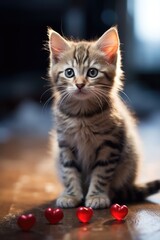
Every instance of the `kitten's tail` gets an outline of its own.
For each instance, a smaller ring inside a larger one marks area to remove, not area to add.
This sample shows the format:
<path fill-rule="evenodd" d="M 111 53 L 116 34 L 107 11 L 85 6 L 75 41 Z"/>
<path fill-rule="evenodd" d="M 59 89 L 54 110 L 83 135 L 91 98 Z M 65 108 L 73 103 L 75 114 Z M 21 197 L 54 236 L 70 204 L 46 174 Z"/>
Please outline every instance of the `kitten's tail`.
<path fill-rule="evenodd" d="M 116 192 L 116 197 L 112 200 L 115 202 L 140 202 L 145 200 L 145 198 L 149 197 L 149 196 L 158 192 L 159 190 L 160 192 L 160 180 L 156 180 L 149 182 L 142 185 L 134 185 L 123 190 Z"/>

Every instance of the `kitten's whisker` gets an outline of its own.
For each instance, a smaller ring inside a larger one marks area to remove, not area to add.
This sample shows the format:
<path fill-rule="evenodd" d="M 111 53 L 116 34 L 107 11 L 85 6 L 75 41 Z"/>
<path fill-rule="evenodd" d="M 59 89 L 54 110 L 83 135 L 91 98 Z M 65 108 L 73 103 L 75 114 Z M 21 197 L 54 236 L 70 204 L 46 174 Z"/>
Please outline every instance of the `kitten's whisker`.
<path fill-rule="evenodd" d="M 106 84 L 99 83 L 95 85 L 98 87 L 103 87 L 103 89 L 112 89 L 114 87 L 110 86 L 106 85 Z"/>
<path fill-rule="evenodd" d="M 42 99 L 47 92 L 48 94 L 49 90 L 52 94 L 53 88 L 53 87 L 48 88 L 50 89 L 45 90 L 45 92 L 41 95 L 40 100 L 40 104 L 42 100 Z"/>
<path fill-rule="evenodd" d="M 109 104 L 108 100 L 106 96 L 106 92 L 103 92 L 103 90 L 99 89 L 96 88 L 94 91 L 96 94 L 97 92 L 97 95 L 101 98 L 109 105 Z"/>
<path fill-rule="evenodd" d="M 120 90 L 120 91 L 127 99 L 131 104 L 131 100 L 128 96 L 124 91 Z M 123 101 L 125 100 L 120 96 Z"/>
<path fill-rule="evenodd" d="M 48 105 L 51 100 L 54 99 L 54 95 L 53 95 L 47 99 L 43 106 L 42 111 L 44 111 L 44 110 Z M 55 86 L 54 88 L 54 86 L 50 88 L 45 91 L 42 95 L 40 100 L 41 102 L 42 98 L 47 92 L 51 90 L 53 93 L 54 91 Z M 63 94 L 63 91 L 62 92 Z"/>
<path fill-rule="evenodd" d="M 55 89 L 56 91 L 57 87 L 55 86 L 53 86 L 44 91 L 44 94 L 43 92 L 40 98 L 40 104 L 42 100 L 42 99 L 46 93 L 51 92 L 49 93 L 53 93 Z M 63 86 L 59 86 L 59 89 L 64 89 L 64 87 Z"/>
<path fill-rule="evenodd" d="M 93 96 L 98 100 L 99 108 L 100 106 L 102 113 L 103 111 L 103 105 L 102 101 L 98 92 L 97 93 L 95 89 L 94 91 L 89 91 L 92 92 Z"/>
<path fill-rule="evenodd" d="M 48 105 L 50 101 L 54 98 L 53 94 L 50 98 L 49 96 L 49 100 L 48 98 L 47 100 L 44 104 L 42 109 L 42 113 L 43 113 L 45 109 Z"/>
<path fill-rule="evenodd" d="M 59 102 L 59 106 L 61 106 L 61 105 L 70 95 L 70 94 L 64 91 L 64 93 L 62 93 L 62 97 Z"/>

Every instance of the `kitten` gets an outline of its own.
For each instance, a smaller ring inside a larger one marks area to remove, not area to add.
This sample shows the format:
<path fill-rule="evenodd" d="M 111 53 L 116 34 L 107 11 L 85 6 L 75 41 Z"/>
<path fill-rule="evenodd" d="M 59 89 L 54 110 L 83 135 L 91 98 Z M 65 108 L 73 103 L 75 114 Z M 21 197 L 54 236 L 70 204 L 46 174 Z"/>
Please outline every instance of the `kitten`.
<path fill-rule="evenodd" d="M 65 208 L 76 207 L 84 202 L 85 206 L 95 208 L 104 208 L 110 206 L 111 202 L 122 199 L 124 200 L 141 200 L 149 195 L 157 192 L 160 188 L 160 182 L 159 180 L 148 183 L 143 186 L 136 186 L 135 182 L 140 155 L 138 148 L 138 140 L 136 136 L 136 128 L 135 123 L 129 111 L 119 97 L 119 91 L 123 86 L 121 65 L 120 44 L 117 29 L 113 27 L 107 31 L 96 41 L 68 41 L 51 29 L 48 30 L 49 36 L 50 64 L 49 74 L 51 79 L 51 83 L 54 89 L 54 109 L 59 150 L 59 156 L 58 163 L 65 190 L 57 201 L 57 206 Z"/>

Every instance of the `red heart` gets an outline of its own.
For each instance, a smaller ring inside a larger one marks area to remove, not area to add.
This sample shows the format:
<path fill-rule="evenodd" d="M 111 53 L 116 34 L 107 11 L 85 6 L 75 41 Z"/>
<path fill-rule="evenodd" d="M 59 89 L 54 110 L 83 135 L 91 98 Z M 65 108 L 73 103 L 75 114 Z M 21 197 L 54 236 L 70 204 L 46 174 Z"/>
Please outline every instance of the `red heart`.
<path fill-rule="evenodd" d="M 79 207 L 76 212 L 76 214 L 77 218 L 81 221 L 80 222 L 86 223 L 89 222 L 89 221 L 92 217 L 93 214 L 93 210 L 90 206 L 89 208 L 85 207 Z"/>
<path fill-rule="evenodd" d="M 52 224 L 55 224 L 59 222 L 63 219 L 64 215 L 62 209 L 58 208 L 47 208 L 45 211 L 45 216 L 48 221 Z"/>
<path fill-rule="evenodd" d="M 111 214 L 115 219 L 120 220 L 124 219 L 125 217 L 128 213 L 128 207 L 125 205 L 120 206 L 119 204 L 115 204 L 111 206 L 110 211 Z"/>
<path fill-rule="evenodd" d="M 22 215 L 18 217 L 17 223 L 20 228 L 24 231 L 29 231 L 33 226 L 35 224 L 36 220 L 35 216 L 33 214 L 30 214 L 26 215 Z"/>

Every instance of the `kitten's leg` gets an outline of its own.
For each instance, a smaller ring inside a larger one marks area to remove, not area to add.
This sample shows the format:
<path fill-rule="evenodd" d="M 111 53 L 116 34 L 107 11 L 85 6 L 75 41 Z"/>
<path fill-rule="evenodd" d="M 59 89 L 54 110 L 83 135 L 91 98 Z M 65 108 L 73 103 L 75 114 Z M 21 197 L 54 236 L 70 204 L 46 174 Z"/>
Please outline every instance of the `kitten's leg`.
<path fill-rule="evenodd" d="M 113 175 L 115 171 L 115 169 L 119 160 L 119 155 L 115 156 L 113 157 L 115 158 L 110 158 L 107 160 L 97 160 L 96 163 L 93 167 L 91 177 L 89 189 L 86 197 L 85 204 L 87 207 L 91 207 L 95 209 L 98 208 L 104 208 L 109 206 L 110 204 L 109 191 L 110 183 L 112 180 Z"/>
<path fill-rule="evenodd" d="M 60 159 L 60 168 L 62 179 L 65 189 L 63 193 L 61 195 L 57 200 L 57 206 L 64 208 L 76 207 L 76 206 L 80 204 L 83 198 L 81 183 L 81 170 L 77 164 L 76 163 L 75 158 L 72 152 L 69 148 L 61 148 L 60 156 L 59 161 Z"/>

